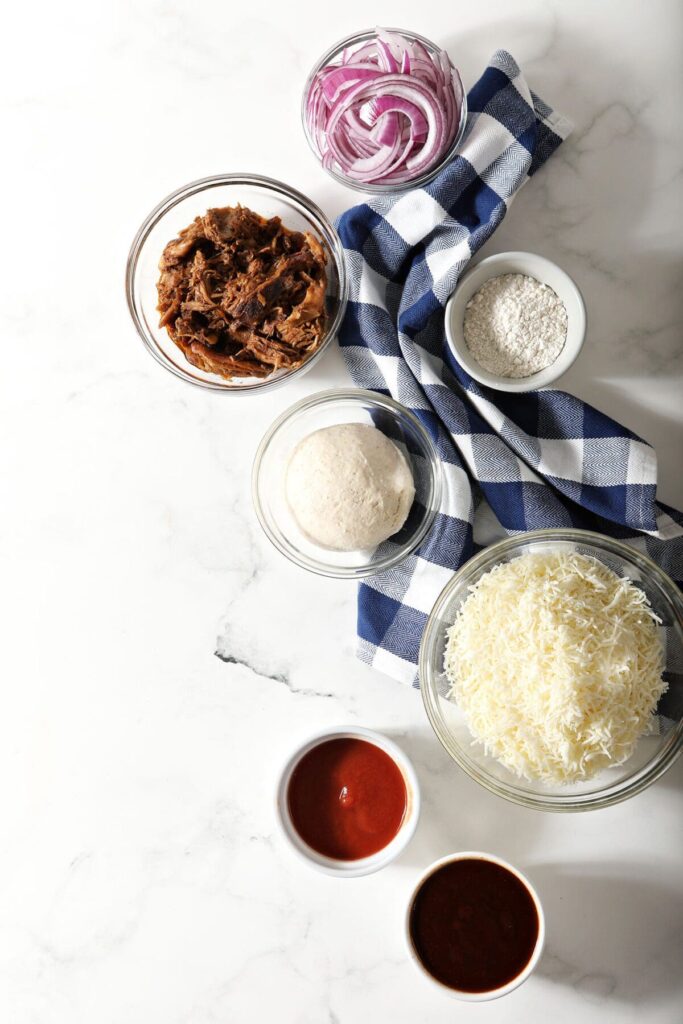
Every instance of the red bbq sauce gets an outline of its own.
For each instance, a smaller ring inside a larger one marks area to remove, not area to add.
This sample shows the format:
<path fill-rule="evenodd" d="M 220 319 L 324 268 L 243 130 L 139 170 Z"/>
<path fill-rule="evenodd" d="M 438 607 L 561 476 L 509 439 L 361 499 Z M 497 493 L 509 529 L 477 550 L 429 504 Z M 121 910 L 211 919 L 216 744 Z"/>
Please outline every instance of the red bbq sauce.
<path fill-rule="evenodd" d="M 318 853 L 339 860 L 350 861 L 370 856 L 387 846 L 399 831 L 405 815 L 407 803 L 407 790 L 402 772 L 390 756 L 373 743 L 357 738 L 336 738 L 319 743 L 302 757 L 292 773 L 287 792 L 288 807 L 293 826 L 305 843 Z"/>
<path fill-rule="evenodd" d="M 410 935 L 415 952 L 425 968 L 434 978 L 453 989 L 474 993 L 492 991 L 514 980 L 524 969 L 533 955 L 540 928 L 535 902 L 528 889 L 516 875 L 500 865 L 481 859 L 470 858 L 451 862 L 439 868 L 422 883 L 412 905 L 409 921 Z"/>

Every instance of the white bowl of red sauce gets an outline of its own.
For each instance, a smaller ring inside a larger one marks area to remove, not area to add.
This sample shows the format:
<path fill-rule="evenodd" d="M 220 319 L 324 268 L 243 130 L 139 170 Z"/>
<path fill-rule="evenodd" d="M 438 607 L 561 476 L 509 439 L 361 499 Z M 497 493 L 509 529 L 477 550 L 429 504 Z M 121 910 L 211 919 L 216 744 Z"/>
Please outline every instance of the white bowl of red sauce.
<path fill-rule="evenodd" d="M 413 836 L 419 816 L 420 798 L 418 780 L 412 764 L 397 744 L 381 734 L 359 726 L 322 730 L 299 746 L 285 764 L 277 789 L 277 815 L 285 836 L 294 850 L 312 867 L 336 877 L 357 877 L 378 871 L 399 856 Z"/>
<path fill-rule="evenodd" d="M 529 880 L 511 864 L 491 854 L 478 852 L 462 852 L 445 857 L 435 862 L 422 874 L 409 900 L 405 923 L 407 945 L 411 958 L 421 973 L 442 991 L 461 1000 L 478 1002 L 496 999 L 513 991 L 528 979 L 540 960 L 545 942 L 545 919 L 540 899 Z"/>

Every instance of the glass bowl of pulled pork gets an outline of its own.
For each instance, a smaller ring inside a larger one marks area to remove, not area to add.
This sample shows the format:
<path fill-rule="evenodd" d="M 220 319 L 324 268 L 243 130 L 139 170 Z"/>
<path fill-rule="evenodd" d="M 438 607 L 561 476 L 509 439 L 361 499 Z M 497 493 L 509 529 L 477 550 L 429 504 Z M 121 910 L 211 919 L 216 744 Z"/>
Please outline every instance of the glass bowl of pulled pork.
<path fill-rule="evenodd" d="M 132 243 L 127 265 L 126 288 L 129 309 L 139 335 L 154 358 L 177 377 L 203 388 L 234 393 L 253 393 L 270 389 L 309 369 L 333 339 L 343 318 L 348 291 L 341 244 L 333 226 L 318 207 L 288 185 L 266 178 L 242 173 L 208 177 L 182 187 L 162 201 L 145 220 Z"/>

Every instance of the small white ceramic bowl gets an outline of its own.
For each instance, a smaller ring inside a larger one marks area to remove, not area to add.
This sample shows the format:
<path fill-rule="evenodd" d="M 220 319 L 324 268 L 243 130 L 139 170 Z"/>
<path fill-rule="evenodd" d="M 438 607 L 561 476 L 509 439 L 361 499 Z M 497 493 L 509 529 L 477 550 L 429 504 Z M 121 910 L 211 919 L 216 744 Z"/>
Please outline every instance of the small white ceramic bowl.
<path fill-rule="evenodd" d="M 542 955 L 545 942 L 545 917 L 539 896 L 527 877 L 508 862 L 492 854 L 475 851 L 466 851 L 445 856 L 431 864 L 418 880 L 409 899 L 405 919 L 405 938 L 411 959 L 422 975 L 441 991 L 459 1000 L 473 1002 L 483 1002 L 499 998 L 512 992 L 527 980 L 536 967 Z M 519 975 L 503 986 L 483 992 L 471 992 L 455 989 L 439 981 L 426 969 L 415 950 L 410 933 L 410 918 L 414 901 L 423 883 L 437 870 L 446 864 L 467 859 L 483 860 L 503 867 L 519 879 L 531 895 L 537 911 L 539 927 L 537 940 L 531 958 Z"/>
<path fill-rule="evenodd" d="M 327 874 L 345 878 L 359 877 L 373 873 L 386 866 L 400 855 L 411 840 L 418 822 L 420 810 L 420 794 L 418 780 L 411 762 L 397 744 L 381 734 L 367 728 L 356 726 L 347 726 L 327 729 L 316 733 L 294 751 L 285 764 L 278 783 L 276 795 L 276 815 L 284 835 L 296 853 L 312 867 Z M 388 845 L 371 856 L 354 860 L 343 861 L 325 856 L 308 846 L 295 829 L 288 808 L 288 788 L 292 774 L 302 757 L 321 743 L 330 740 L 348 738 L 364 740 L 380 748 L 393 760 L 401 772 L 406 786 L 407 800 L 406 811 L 398 833 Z"/>
<path fill-rule="evenodd" d="M 576 359 L 583 345 L 586 328 L 586 316 L 583 298 L 574 281 L 558 266 L 547 259 L 533 253 L 509 252 L 491 256 L 478 263 L 462 277 L 445 308 L 445 328 L 448 344 L 455 359 L 476 381 L 488 387 L 509 392 L 526 392 L 550 385 L 566 372 Z M 490 373 L 477 362 L 465 342 L 463 327 L 467 303 L 486 281 L 504 274 L 521 274 L 529 276 L 552 288 L 565 305 L 568 317 L 567 337 L 561 353 L 552 364 L 539 372 L 523 378 L 509 378 Z"/>

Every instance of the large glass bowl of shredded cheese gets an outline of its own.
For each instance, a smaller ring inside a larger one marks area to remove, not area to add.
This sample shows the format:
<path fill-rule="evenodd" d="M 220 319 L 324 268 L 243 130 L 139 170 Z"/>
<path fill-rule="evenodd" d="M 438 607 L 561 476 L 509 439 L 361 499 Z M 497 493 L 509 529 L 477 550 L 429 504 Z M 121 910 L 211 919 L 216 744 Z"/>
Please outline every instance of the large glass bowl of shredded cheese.
<path fill-rule="evenodd" d="M 541 530 L 504 540 L 477 554 L 450 580 L 435 603 L 422 638 L 419 666 L 420 684 L 429 721 L 443 746 L 464 771 L 490 791 L 515 803 L 544 810 L 577 811 L 609 806 L 643 791 L 672 765 L 683 749 L 683 596 L 671 579 L 649 557 L 630 545 L 583 530 Z M 567 739 L 567 725 L 575 715 L 582 719 L 575 750 Z M 553 759 L 539 771 L 540 751 Z M 526 690 L 521 698 L 509 696 L 518 684 Z M 562 616 L 551 605 L 564 601 Z M 478 595 L 465 613 L 465 602 Z"/>

